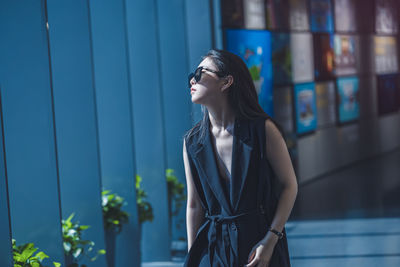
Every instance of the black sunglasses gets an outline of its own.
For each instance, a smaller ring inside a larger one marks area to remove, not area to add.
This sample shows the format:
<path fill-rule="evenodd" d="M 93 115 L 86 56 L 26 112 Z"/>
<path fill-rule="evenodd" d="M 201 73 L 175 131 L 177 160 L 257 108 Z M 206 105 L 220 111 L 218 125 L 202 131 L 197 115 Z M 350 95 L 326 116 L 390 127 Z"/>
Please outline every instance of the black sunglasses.
<path fill-rule="evenodd" d="M 222 73 L 224 72 L 212 70 L 204 67 L 198 67 L 195 71 L 194 73 L 190 73 L 188 77 L 188 81 L 189 89 L 191 86 L 191 82 L 192 78 L 194 78 L 196 82 L 196 83 L 200 81 L 202 76 L 203 70 L 210 71 L 208 72 L 215 73 L 218 77 L 222 77 L 226 76 Z"/>

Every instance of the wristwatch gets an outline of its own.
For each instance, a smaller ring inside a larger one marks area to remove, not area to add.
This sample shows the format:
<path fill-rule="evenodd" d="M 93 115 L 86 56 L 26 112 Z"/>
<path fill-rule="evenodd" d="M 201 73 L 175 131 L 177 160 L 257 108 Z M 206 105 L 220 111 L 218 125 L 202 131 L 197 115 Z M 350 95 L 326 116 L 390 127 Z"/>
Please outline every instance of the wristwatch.
<path fill-rule="evenodd" d="M 284 233 L 278 231 L 270 227 L 268 230 L 278 236 L 279 239 L 282 239 L 284 235 Z"/>

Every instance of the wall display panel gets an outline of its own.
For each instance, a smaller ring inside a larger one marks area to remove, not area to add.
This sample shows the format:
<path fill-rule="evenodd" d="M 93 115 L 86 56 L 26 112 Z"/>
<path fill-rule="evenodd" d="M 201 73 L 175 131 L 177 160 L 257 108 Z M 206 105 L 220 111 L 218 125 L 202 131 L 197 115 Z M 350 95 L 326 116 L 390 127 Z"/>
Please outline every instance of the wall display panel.
<path fill-rule="evenodd" d="M 347 35 L 334 35 L 334 58 L 335 74 L 339 76 L 342 75 L 355 74 L 357 71 L 357 41 L 355 36 Z"/>
<path fill-rule="evenodd" d="M 246 29 L 265 29 L 266 24 L 265 13 L 265 7 L 264 0 L 243 0 L 244 20 L 244 25 Z"/>
<path fill-rule="evenodd" d="M 371 0 L 369 4 L 366 4 L 366 0 L 354 0 L 355 4 L 356 15 L 357 25 L 357 32 L 362 33 L 375 33 L 375 20 L 373 19 L 375 16 L 375 6 Z M 372 18 L 370 19 L 365 19 L 367 18 Z"/>
<path fill-rule="evenodd" d="M 337 106 L 339 123 L 344 123 L 353 121 L 358 119 L 360 111 L 359 94 L 359 81 L 357 77 L 345 77 L 337 79 Z"/>
<path fill-rule="evenodd" d="M 298 134 L 302 134 L 314 131 L 317 126 L 317 110 L 316 106 L 315 85 L 314 83 L 305 83 L 303 84 L 296 84 L 294 87 L 294 99 L 295 103 L 296 123 L 296 131 Z"/>
<path fill-rule="evenodd" d="M 222 0 L 221 5 L 223 26 L 226 27 L 236 28 L 257 29 L 265 29 L 266 25 L 265 6 L 264 0 Z"/>
<path fill-rule="evenodd" d="M 330 81 L 326 82 L 320 82 L 315 84 L 316 92 L 316 101 L 318 118 L 317 119 L 317 123 L 318 127 L 325 127 L 330 126 L 335 124 L 336 120 L 336 97 L 335 86 L 334 81 Z"/>
<path fill-rule="evenodd" d="M 308 33 L 291 33 L 291 50 L 293 82 L 296 83 L 313 81 L 314 77 L 313 47 L 312 34 Z"/>
<path fill-rule="evenodd" d="M 397 74 L 388 74 L 384 75 L 377 75 L 377 89 L 378 107 L 378 111 L 379 115 L 383 115 L 389 113 L 395 112 L 399 109 L 400 105 L 400 96 L 399 75 Z"/>
<path fill-rule="evenodd" d="M 223 27 L 242 28 L 244 27 L 244 17 L 243 4 L 243 0 L 221 0 L 221 4 L 222 22 Z"/>
<path fill-rule="evenodd" d="M 310 27 L 309 26 L 309 16 L 308 12 L 307 1 L 305 0 L 289 0 L 289 8 L 290 26 L 291 30 L 306 31 L 308 31 Z"/>
<path fill-rule="evenodd" d="M 334 31 L 332 9 L 332 5 L 331 0 L 310 0 L 310 5 L 311 27 L 311 31 L 316 32 L 332 32 Z"/>
<path fill-rule="evenodd" d="M 290 39 L 290 34 L 286 33 L 272 33 L 271 36 L 272 42 L 271 44 L 273 81 L 274 85 L 283 85 L 291 83 L 292 79 L 292 65 Z"/>
<path fill-rule="evenodd" d="M 386 36 L 374 36 L 375 56 L 375 68 L 376 72 L 380 74 L 385 73 L 389 73 L 398 72 L 397 44 L 396 37 Z"/>
<path fill-rule="evenodd" d="M 377 33 L 384 34 L 393 34 L 397 33 L 398 28 L 397 21 L 398 12 L 396 4 L 396 0 L 376 0 L 375 15 L 375 28 Z"/>
<path fill-rule="evenodd" d="M 249 69 L 255 85 L 259 100 L 259 102 L 264 111 L 272 116 L 273 114 L 272 89 L 271 49 L 271 37 L 270 32 L 266 31 L 233 30 L 226 30 L 226 49 L 240 56 L 244 61 Z"/>
<path fill-rule="evenodd" d="M 314 67 L 315 77 L 316 80 L 321 80 L 332 79 L 334 76 L 334 39 L 333 34 L 313 34 L 314 63 Z"/>
<path fill-rule="evenodd" d="M 355 1 L 353 0 L 335 0 L 334 2 L 335 26 L 336 31 L 341 32 L 355 32 L 357 29 L 357 24 L 355 8 Z"/>
<path fill-rule="evenodd" d="M 282 127 L 285 133 L 289 133 L 294 132 L 293 111 L 293 107 L 292 86 L 282 87 L 274 88 L 273 96 L 274 100 L 274 118 Z"/>
<path fill-rule="evenodd" d="M 268 29 L 279 30 L 288 30 L 289 28 L 289 4 L 288 0 L 267 0 L 265 1 L 266 5 L 266 11 L 267 27 Z"/>

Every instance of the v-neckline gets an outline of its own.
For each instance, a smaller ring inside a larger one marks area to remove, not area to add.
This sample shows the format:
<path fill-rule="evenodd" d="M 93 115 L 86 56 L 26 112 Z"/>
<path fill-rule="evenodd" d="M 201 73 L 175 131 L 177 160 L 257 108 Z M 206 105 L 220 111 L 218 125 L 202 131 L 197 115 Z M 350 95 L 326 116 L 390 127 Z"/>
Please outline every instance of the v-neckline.
<path fill-rule="evenodd" d="M 218 153 L 216 142 L 216 139 L 212 132 L 211 127 L 209 129 L 210 138 L 212 138 L 212 140 L 210 140 L 212 146 L 213 152 L 214 161 L 216 165 L 219 176 L 221 176 L 220 168 L 218 162 L 220 161 L 229 176 L 229 180 L 227 180 L 230 184 L 232 183 L 233 163 L 234 152 L 235 132 L 236 123 L 236 119 L 235 117 L 234 123 L 232 127 L 232 134 L 231 132 L 232 137 L 231 158 L 230 166 L 231 164 L 230 173 L 225 163 L 221 158 Z M 224 177 L 220 177 L 220 179 L 222 179 L 226 180 L 226 178 Z M 212 126 L 211 125 L 211 121 L 209 121 L 210 126 Z"/>

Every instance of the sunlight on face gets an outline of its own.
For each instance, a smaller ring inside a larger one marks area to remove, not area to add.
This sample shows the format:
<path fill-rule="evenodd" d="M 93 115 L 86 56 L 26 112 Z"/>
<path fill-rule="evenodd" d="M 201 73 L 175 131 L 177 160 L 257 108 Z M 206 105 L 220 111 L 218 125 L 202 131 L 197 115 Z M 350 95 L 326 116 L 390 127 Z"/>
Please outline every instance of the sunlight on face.
<path fill-rule="evenodd" d="M 204 70 L 203 69 L 200 81 L 196 82 L 194 78 L 192 78 L 191 83 L 191 99 L 193 103 L 206 105 L 210 103 L 217 102 L 221 99 L 222 95 L 221 90 L 220 91 L 221 85 L 220 78 L 214 73 Z M 197 67 L 203 67 L 208 69 L 217 71 L 217 68 L 210 58 L 205 58 Z"/>

